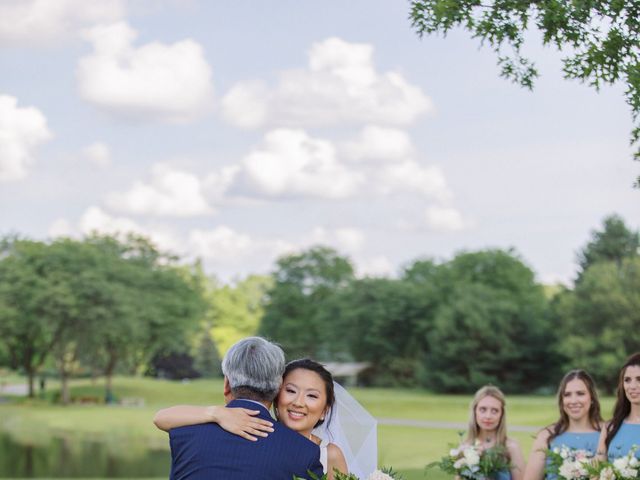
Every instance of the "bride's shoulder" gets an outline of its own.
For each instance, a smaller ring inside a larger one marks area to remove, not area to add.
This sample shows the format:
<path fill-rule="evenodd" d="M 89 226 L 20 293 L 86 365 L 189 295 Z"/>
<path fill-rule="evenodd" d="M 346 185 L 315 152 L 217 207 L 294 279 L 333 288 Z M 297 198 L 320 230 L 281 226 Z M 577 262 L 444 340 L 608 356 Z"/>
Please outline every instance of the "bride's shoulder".
<path fill-rule="evenodd" d="M 332 461 L 339 461 L 337 460 L 345 461 L 345 458 L 343 453 L 339 446 L 333 443 L 328 443 L 327 448 L 327 455 L 329 460 Z"/>

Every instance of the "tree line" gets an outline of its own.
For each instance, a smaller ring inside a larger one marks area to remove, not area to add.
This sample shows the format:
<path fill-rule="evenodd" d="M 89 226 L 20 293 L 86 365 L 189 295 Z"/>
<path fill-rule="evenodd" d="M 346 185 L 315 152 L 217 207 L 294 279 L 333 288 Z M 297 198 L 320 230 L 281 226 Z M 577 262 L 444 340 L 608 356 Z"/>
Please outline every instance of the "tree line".
<path fill-rule="evenodd" d="M 321 361 L 367 361 L 370 366 L 359 379 L 365 385 L 422 387 L 441 392 L 467 392 L 489 382 L 512 392 L 539 392 L 555 384 L 563 369 L 579 367 L 589 369 L 604 390 L 612 389 L 618 364 L 640 345 L 640 234 L 628 228 L 619 216 L 607 217 L 578 255 L 578 272 L 573 287 L 541 285 L 532 270 L 514 250 L 494 249 L 459 253 L 446 262 L 425 258 L 408 263 L 395 278 L 357 278 L 351 260 L 332 249 L 320 246 L 279 258 L 271 276 L 253 275 L 227 286 L 204 274 L 199 264 L 186 264 L 178 258 L 157 250 L 147 239 L 133 236 L 122 238 L 95 235 L 79 240 L 65 238 L 44 242 L 8 236 L 0 240 L 0 364 L 23 371 L 29 379 L 29 394 L 34 395 L 34 379 L 44 371 L 55 372 L 62 382 L 61 401 L 69 402 L 68 378 L 78 375 L 106 376 L 106 399 L 111 398 L 111 377 L 116 373 L 137 373 L 174 378 L 220 375 L 219 354 L 240 337 L 260 333 L 280 343 L 290 358 L 310 356 Z"/>
<path fill-rule="evenodd" d="M 615 373 L 628 354 L 639 349 L 640 342 L 640 278 L 639 233 L 629 229 L 620 217 L 613 215 L 605 218 L 601 230 L 593 231 L 589 242 L 578 253 L 578 272 L 573 287 L 543 285 L 536 281 L 534 273 L 514 250 L 493 249 L 458 253 L 452 260 L 438 262 L 432 259 L 419 259 L 404 267 L 398 278 L 356 278 L 350 261 L 329 248 L 319 247 L 278 260 L 271 288 L 266 292 L 265 309 L 259 332 L 280 342 L 291 357 L 311 356 L 321 360 L 366 361 L 372 366 L 362 377 L 363 383 L 382 386 L 418 386 L 441 392 L 469 392 L 486 383 L 493 383 L 511 392 L 536 392 L 555 384 L 564 370 L 579 367 L 590 371 L 603 389 L 611 391 L 616 383 Z"/>

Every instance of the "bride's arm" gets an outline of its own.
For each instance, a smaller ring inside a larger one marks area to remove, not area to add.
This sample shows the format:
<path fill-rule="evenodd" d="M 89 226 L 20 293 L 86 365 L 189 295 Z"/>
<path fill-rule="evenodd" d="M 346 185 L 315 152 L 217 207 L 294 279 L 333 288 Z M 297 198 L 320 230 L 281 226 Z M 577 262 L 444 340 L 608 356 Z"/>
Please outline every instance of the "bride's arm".
<path fill-rule="evenodd" d="M 327 445 L 327 480 L 334 480 L 334 469 L 344 474 L 348 474 L 348 467 L 344 456 L 341 450 L 337 445 L 331 443 Z"/>
<path fill-rule="evenodd" d="M 220 406 L 210 406 L 206 407 L 198 406 L 180 405 L 160 410 L 155 415 L 153 421 L 156 427 L 164 431 L 168 431 L 176 427 L 207 423 L 217 423 L 225 430 L 253 441 L 257 440 L 257 436 L 266 437 L 269 432 L 273 432 L 272 422 L 255 417 L 260 411 L 241 408 L 228 408 Z"/>

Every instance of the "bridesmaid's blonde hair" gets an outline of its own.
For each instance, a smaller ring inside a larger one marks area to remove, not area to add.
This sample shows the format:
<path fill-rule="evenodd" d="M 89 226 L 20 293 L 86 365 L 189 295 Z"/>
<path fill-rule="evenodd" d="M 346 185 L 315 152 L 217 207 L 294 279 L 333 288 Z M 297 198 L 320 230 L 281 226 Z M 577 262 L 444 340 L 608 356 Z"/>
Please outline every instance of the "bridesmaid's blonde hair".
<path fill-rule="evenodd" d="M 472 444 L 477 440 L 480 430 L 475 414 L 478 403 L 484 398 L 489 396 L 494 398 L 500 402 L 502 410 L 501 417 L 496 430 L 496 445 L 502 446 L 506 446 L 507 435 L 506 424 L 506 407 L 505 397 L 501 390 L 497 387 L 491 385 L 487 385 L 479 389 L 476 393 L 470 405 L 470 409 L 469 422 L 467 434 L 467 443 Z"/>

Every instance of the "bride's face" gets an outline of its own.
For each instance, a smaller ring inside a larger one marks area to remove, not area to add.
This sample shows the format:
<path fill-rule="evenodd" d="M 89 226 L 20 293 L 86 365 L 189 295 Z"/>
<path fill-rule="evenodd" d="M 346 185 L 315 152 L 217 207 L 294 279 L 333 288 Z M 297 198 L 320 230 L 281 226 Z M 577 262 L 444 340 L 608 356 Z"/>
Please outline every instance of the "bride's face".
<path fill-rule="evenodd" d="M 321 377 L 315 372 L 299 368 L 292 371 L 283 379 L 283 384 L 277 399 L 278 416 L 280 421 L 290 428 L 303 434 L 308 435 L 320 419 L 324 417 L 327 405 L 326 387 Z"/>

